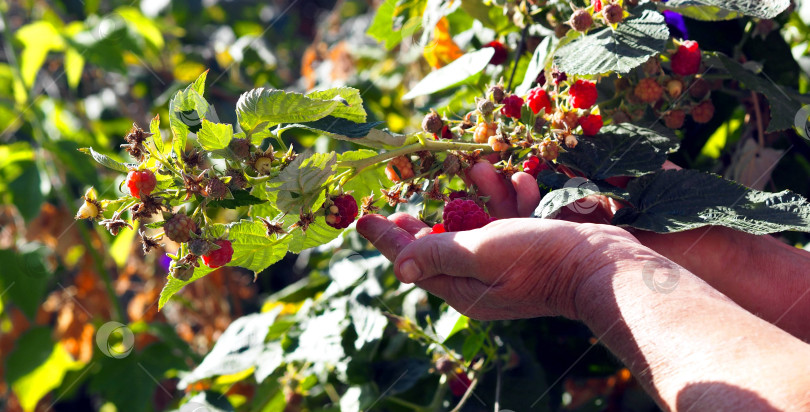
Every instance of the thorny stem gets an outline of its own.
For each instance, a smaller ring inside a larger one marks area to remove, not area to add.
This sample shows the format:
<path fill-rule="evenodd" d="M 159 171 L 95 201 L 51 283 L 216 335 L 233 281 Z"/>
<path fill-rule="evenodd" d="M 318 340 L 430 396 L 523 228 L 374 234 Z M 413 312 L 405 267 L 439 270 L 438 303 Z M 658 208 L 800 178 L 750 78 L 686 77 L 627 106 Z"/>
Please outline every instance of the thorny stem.
<path fill-rule="evenodd" d="M 358 173 L 367 167 L 396 157 L 424 150 L 433 151 L 462 150 L 474 151 L 475 150 L 481 150 L 485 152 L 492 152 L 492 147 L 486 144 L 446 141 L 436 141 L 424 140 L 426 141 L 414 143 L 381 154 L 366 158 L 352 161 L 343 161 L 338 163 L 338 168 L 351 168 L 355 169 L 355 173 Z"/>

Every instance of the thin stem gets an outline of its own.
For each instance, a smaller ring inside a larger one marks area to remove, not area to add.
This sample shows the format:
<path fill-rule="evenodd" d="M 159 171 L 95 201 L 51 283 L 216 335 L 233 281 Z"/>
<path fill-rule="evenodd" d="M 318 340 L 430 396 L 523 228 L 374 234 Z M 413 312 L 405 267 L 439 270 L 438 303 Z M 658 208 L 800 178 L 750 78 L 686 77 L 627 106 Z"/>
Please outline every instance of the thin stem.
<path fill-rule="evenodd" d="M 472 381 L 464 394 L 455 408 L 452 409 L 451 412 L 459 412 L 469 399 L 474 391 L 475 388 L 479 382 L 479 374 L 477 374 Z"/>
<path fill-rule="evenodd" d="M 427 141 L 414 143 L 374 156 L 358 160 L 338 162 L 338 167 L 343 168 L 354 168 L 357 174 L 366 167 L 400 156 L 424 150 L 433 151 L 462 150 L 472 151 L 477 150 L 481 150 L 485 152 L 491 152 L 492 148 L 487 144 L 445 141 L 435 141 L 425 140 Z"/>
<path fill-rule="evenodd" d="M 515 57 L 508 85 L 506 90 L 508 91 L 512 90 L 512 86 L 517 67 L 520 59 L 524 50 L 529 24 L 526 24 L 521 33 L 521 38 Z"/>

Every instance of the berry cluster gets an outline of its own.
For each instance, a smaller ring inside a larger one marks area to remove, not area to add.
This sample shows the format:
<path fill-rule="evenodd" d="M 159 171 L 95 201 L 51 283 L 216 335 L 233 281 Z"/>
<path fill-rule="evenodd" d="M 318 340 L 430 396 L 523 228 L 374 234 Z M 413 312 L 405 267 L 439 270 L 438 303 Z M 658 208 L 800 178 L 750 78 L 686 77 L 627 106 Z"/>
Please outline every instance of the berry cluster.
<path fill-rule="evenodd" d="M 620 106 L 611 110 L 613 123 L 638 121 L 650 106 L 669 129 L 682 129 L 688 114 L 695 123 L 707 123 L 713 118 L 714 108 L 710 96 L 713 85 L 701 75 L 702 56 L 698 43 L 694 41 L 676 42 L 676 48 L 669 53 L 669 67 L 661 63 L 661 57 L 653 57 L 638 70 L 639 78 L 634 81 L 631 76 L 619 79 L 616 83 L 617 92 L 622 97 Z"/>

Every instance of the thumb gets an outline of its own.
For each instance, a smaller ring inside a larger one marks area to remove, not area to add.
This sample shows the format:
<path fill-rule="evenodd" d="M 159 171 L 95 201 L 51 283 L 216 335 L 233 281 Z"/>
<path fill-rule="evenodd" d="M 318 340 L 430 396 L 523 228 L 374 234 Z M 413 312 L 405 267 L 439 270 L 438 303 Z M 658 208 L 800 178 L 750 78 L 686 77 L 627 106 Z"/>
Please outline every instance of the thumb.
<path fill-rule="evenodd" d="M 445 233 L 431 235 L 415 240 L 402 249 L 394 263 L 395 273 L 398 279 L 405 283 L 411 283 L 429 278 L 440 274 L 461 277 L 476 277 L 479 268 L 476 262 L 476 234 L 477 230 L 472 231 Z"/>

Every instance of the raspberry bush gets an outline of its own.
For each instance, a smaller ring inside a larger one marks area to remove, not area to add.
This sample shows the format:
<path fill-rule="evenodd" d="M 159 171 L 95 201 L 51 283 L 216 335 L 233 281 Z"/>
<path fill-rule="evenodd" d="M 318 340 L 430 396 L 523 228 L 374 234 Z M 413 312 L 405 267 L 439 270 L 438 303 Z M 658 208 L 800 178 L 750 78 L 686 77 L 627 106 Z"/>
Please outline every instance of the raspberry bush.
<path fill-rule="evenodd" d="M 26 47 L 18 67 L 2 67 L 0 87 L 12 90 L 1 104 L 0 118 L 31 141 L 13 142 L 19 153 L 1 150 L 0 194 L 24 214 L 37 209 L 21 203 L 20 188 L 49 188 L 77 219 L 92 260 L 80 257 L 69 247 L 57 264 L 73 268 L 79 299 L 105 297 L 121 309 L 59 315 L 58 320 L 83 318 L 85 324 L 59 328 L 92 337 L 101 320 L 118 319 L 135 331 L 137 346 L 128 363 L 178 387 L 169 407 L 219 400 L 235 410 L 427 410 L 476 409 L 478 401 L 520 411 L 535 407 L 525 394 L 539 390 L 550 393 L 539 406 L 551 410 L 596 408 L 626 409 L 634 386 L 610 359 L 587 357 L 577 375 L 606 384 L 582 389 L 569 378 L 554 387 L 542 378 L 564 374 L 571 348 L 587 345 L 587 333 L 558 320 L 483 323 L 470 320 L 417 289 L 399 287 L 386 260 L 355 235 L 351 225 L 364 214 L 407 212 L 426 222 L 434 239 L 446 239 L 491 224 L 487 202 L 467 174 L 476 162 L 489 161 L 505 180 L 521 172 L 535 177 L 543 195 L 534 217 L 553 218 L 574 202 L 595 193 L 612 198 L 620 207 L 611 224 L 666 234 L 715 224 L 757 234 L 777 234 L 799 245 L 810 226 L 806 176 L 806 141 L 794 118 L 807 100 L 808 75 L 801 73 L 810 29 L 784 1 L 620 1 L 437 2 L 386 0 L 373 10 L 356 2 L 341 2 L 327 20 L 292 20 L 293 30 L 319 30 L 309 48 L 296 36 L 260 34 L 254 26 L 274 9 L 255 7 L 246 21 L 205 34 L 234 11 L 228 6 L 203 4 L 204 16 L 174 11 L 155 25 L 133 6 L 95 22 L 93 1 L 85 5 L 88 21 L 57 24 L 61 9 L 14 37 L 8 47 Z M 98 102 L 121 94 L 120 74 L 103 82 L 92 76 L 111 67 L 132 79 L 130 100 L 118 106 L 138 109 L 120 114 Z M 204 326 L 178 326 L 181 342 L 149 319 L 200 319 Z M 132 384 L 133 402 L 114 402 L 119 410 L 146 410 L 152 394 Z M 128 26 L 99 41 L 106 49 L 90 48 L 87 41 L 102 28 L 116 28 L 118 14 Z M 85 358 L 82 371 L 68 364 L 58 376 L 93 376 L 100 365 Z M 50 82 L 71 84 L 60 96 L 88 96 L 73 106 L 57 101 Z M 13 288 L 0 313 L 4 325 L 13 320 L 18 298 Z M 108 250 L 120 273 L 118 284 L 103 283 L 109 264 Z M 18 369 L 9 373 L 12 392 L 26 387 Z M 29 118 L 9 123 L 6 114 L 32 107 Z M 103 386 L 113 372 L 106 372 L 76 393 Z M 145 355 L 174 357 L 162 370 Z M 68 173 L 52 170 L 51 159 L 75 167 Z M 261 287 L 263 296 L 243 305 L 241 298 Z M 251 312 L 226 330 L 228 306 L 234 317 Z M 109 170 L 97 173 L 78 149 Z M 23 305 L 29 320 L 40 322 L 36 307 Z M 156 277 L 138 278 L 145 267 L 160 268 Z M 0 243 L 9 248 L 7 221 L 4 217 Z M 63 55 L 67 69 L 63 80 L 54 70 Z M 19 280 L 0 273 L 0 290 Z M 10 267 L 19 267 L 42 252 L 36 249 Z M 125 363 L 102 363 L 104 371 L 121 371 Z M 43 311 L 72 302 L 50 298 Z M 686 169 L 662 171 L 668 158 Z M 101 398 L 126 397 L 107 386 Z M 29 77 L 35 64 L 43 65 L 39 81 Z M 59 344 L 78 353 L 73 336 Z M 60 236 L 61 229 L 39 239 L 45 244 Z M 246 271 L 256 283 L 237 284 Z M 184 52 L 200 49 L 200 55 L 184 59 Z M 718 43 L 716 33 L 723 31 L 730 40 Z M 761 160 L 780 158 L 778 168 Z M 42 160 L 43 150 L 59 154 Z"/>

